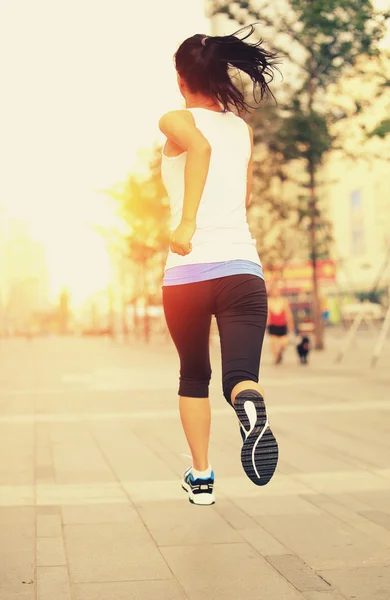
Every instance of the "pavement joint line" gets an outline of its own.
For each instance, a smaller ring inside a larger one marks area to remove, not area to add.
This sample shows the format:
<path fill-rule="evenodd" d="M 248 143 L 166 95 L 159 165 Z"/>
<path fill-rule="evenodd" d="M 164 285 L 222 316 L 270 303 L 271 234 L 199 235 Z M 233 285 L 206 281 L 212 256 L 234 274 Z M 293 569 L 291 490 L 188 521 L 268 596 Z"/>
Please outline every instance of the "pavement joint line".
<path fill-rule="evenodd" d="M 341 516 L 328 508 L 327 505 L 323 504 L 320 505 L 315 503 L 312 498 L 313 494 L 305 494 L 305 499 L 311 504 L 333 518 L 338 520 L 342 523 L 354 529 L 361 534 L 366 536 L 370 538 L 374 537 L 380 541 L 377 534 L 368 533 L 357 525 L 356 523 Z M 369 524 L 373 524 L 368 518 L 361 515 L 355 511 L 349 508 L 351 515 L 359 517 L 364 521 L 365 521 Z M 324 494 L 329 500 L 329 503 L 333 503 L 337 505 L 343 509 L 343 505 L 339 503 L 335 497 Z M 383 530 L 383 534 L 386 535 L 387 531 L 384 527 Z M 390 543 L 390 533 L 389 535 L 389 545 Z M 378 529 L 382 526 L 378 525 Z"/>
<path fill-rule="evenodd" d="M 378 465 L 369 461 L 365 457 L 363 459 L 352 452 L 348 452 L 343 448 L 338 448 L 331 444 L 327 444 L 325 441 L 319 442 L 309 437 L 305 437 L 304 444 L 315 451 L 320 450 L 336 460 L 342 458 L 345 463 L 349 463 L 353 467 L 359 467 L 359 470 L 363 470 L 372 473 L 377 469 Z M 293 441 L 295 437 L 287 427 L 279 427 L 279 432 L 282 432 L 285 438 Z M 387 448 L 387 444 L 373 442 L 373 444 L 382 450 Z M 335 434 L 340 435 L 340 432 L 328 425 L 326 429 Z M 387 478 L 387 476 L 378 473 L 379 476 Z M 355 441 L 359 441 L 359 438 L 351 438 Z"/>
<path fill-rule="evenodd" d="M 83 393 L 88 393 L 121 392 L 134 391 L 134 386 L 131 381 L 123 385 L 123 383 L 115 385 L 115 377 L 111 382 L 105 383 L 96 383 L 86 382 L 86 386 L 74 388 L 65 386 L 75 385 L 72 383 L 63 382 L 63 387 L 36 389 L 38 388 L 2 389 L 1 394 L 10 396 L 17 395 L 63 395 Z M 302 377 L 296 378 L 289 376 L 286 381 L 279 379 L 278 380 L 272 379 L 262 378 L 262 382 L 265 387 L 280 388 L 291 387 L 291 385 L 302 385 L 307 389 L 308 386 L 313 385 L 317 388 L 320 383 L 337 385 L 341 383 L 348 383 L 351 378 L 347 376 L 337 377 Z M 161 390 L 161 386 L 155 385 L 149 385 L 146 383 L 142 385 L 142 389 L 153 390 Z M 175 394 L 175 390 L 170 388 L 166 388 L 162 391 L 166 391 Z M 218 384 L 215 378 L 211 385 L 217 388 Z M 80 384 L 80 381 L 74 383 Z"/>
<path fill-rule="evenodd" d="M 151 539 L 154 543 L 159 554 L 162 560 L 171 574 L 173 579 L 176 583 L 185 598 L 187 598 L 184 588 L 175 574 L 169 563 L 163 555 L 152 532 L 145 521 L 145 520 L 129 493 L 128 489 L 123 481 L 121 480 L 103 448 L 94 430 L 91 426 L 88 426 L 88 430 L 98 449 L 102 457 L 122 491 L 127 498 L 129 503 L 134 509 L 138 517 L 149 534 Z"/>
<path fill-rule="evenodd" d="M 102 420 L 132 420 L 177 419 L 179 414 L 177 409 L 166 409 L 164 410 L 155 410 L 128 412 L 124 411 L 113 412 L 89 413 L 31 413 L 2 415 L 0 418 L 0 424 L 19 423 L 36 423 L 59 422 L 63 423 L 86 422 L 90 422 Z M 269 408 L 269 412 L 273 414 L 300 414 L 321 413 L 344 412 L 362 412 L 367 411 L 367 402 L 347 402 L 316 404 L 312 404 L 288 405 L 278 406 L 270 404 Z M 369 406 L 370 410 L 377 410 L 390 411 L 390 401 L 372 401 Z M 214 416 L 224 417 L 233 415 L 230 408 L 213 408 L 212 412 Z"/>
<path fill-rule="evenodd" d="M 37 505 L 37 492 L 36 488 L 37 482 L 37 450 L 38 446 L 37 441 L 38 434 L 37 429 L 37 424 L 34 422 L 33 433 L 33 494 L 34 516 L 34 532 L 35 540 L 34 538 L 33 561 L 33 587 L 34 585 L 33 594 L 34 600 L 38 600 L 38 530 L 38 514 L 36 509 Z M 0 507 L 1 505 L 1 494 L 0 496 Z"/>
<path fill-rule="evenodd" d="M 36 502 L 35 506 L 72 505 L 76 504 L 82 506 L 101 504 L 135 504 L 128 490 L 135 490 L 136 502 L 161 501 L 174 500 L 180 498 L 181 494 L 179 478 L 165 480 L 137 480 L 123 481 L 119 483 L 102 485 L 103 484 L 39 484 L 35 486 Z M 306 496 L 324 494 L 323 490 L 316 488 L 316 480 L 327 477 L 328 491 L 327 496 L 340 490 L 340 478 L 347 483 L 346 493 L 372 492 L 385 491 L 390 492 L 390 479 L 379 478 L 375 485 L 366 486 L 359 485 L 359 481 L 347 482 L 350 477 L 360 473 L 357 471 L 337 472 L 333 484 L 329 471 L 323 472 L 306 473 L 302 475 L 278 475 L 280 486 L 268 492 L 268 497 L 284 497 L 295 496 L 298 492 L 288 488 L 289 484 L 302 485 L 302 490 L 298 493 Z M 3 485 L 0 496 L 0 507 L 34 505 L 34 486 Z M 220 478 L 221 493 L 233 501 L 236 498 L 261 497 L 261 492 L 255 489 L 250 493 L 234 493 L 236 478 Z M 160 489 L 160 497 L 157 495 Z"/>

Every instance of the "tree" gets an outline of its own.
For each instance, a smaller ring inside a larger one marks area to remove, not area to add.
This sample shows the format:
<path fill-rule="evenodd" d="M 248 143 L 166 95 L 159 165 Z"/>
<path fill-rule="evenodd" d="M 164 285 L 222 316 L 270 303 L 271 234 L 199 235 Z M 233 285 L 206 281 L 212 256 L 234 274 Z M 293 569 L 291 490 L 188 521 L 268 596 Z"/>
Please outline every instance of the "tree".
<path fill-rule="evenodd" d="M 367 134 L 368 139 L 369 138 L 378 137 L 382 139 L 384 139 L 390 132 L 390 119 L 383 119 L 372 131 Z"/>
<path fill-rule="evenodd" d="M 169 237 L 169 204 L 160 174 L 161 149 L 156 148 L 153 152 L 149 167 L 149 172 L 146 176 L 138 177 L 132 174 L 124 184 L 118 184 L 105 192 L 117 202 L 118 212 L 126 226 L 124 231 L 114 233 L 116 246 L 128 268 L 133 270 L 133 279 L 135 286 L 132 300 L 134 304 L 140 297 L 144 303 L 144 335 L 147 340 L 149 336 L 148 305 L 150 300 L 151 284 L 158 290 L 162 277 Z"/>
<path fill-rule="evenodd" d="M 384 35 L 390 12 L 376 12 L 370 0 L 287 0 L 283 3 L 278 2 L 270 3 L 265 0 L 238 0 L 232 3 L 225 0 L 210 0 L 212 14 L 222 13 L 242 24 L 252 21 L 260 22 L 266 39 L 274 41 L 269 44 L 289 65 L 294 77 L 292 84 L 284 88 L 278 111 L 281 122 L 279 142 L 284 164 L 296 160 L 304 164 L 306 175 L 300 202 L 301 223 L 307 222 L 311 261 L 313 266 L 312 291 L 313 313 L 315 329 L 315 349 L 323 349 L 323 333 L 317 273 L 317 261 L 319 256 L 318 233 L 323 223 L 318 204 L 318 188 L 319 172 L 327 154 L 338 146 L 338 138 L 332 134 L 332 125 L 346 116 L 327 100 L 327 92 L 344 76 L 360 70 L 361 59 L 379 56 L 378 44 Z"/>

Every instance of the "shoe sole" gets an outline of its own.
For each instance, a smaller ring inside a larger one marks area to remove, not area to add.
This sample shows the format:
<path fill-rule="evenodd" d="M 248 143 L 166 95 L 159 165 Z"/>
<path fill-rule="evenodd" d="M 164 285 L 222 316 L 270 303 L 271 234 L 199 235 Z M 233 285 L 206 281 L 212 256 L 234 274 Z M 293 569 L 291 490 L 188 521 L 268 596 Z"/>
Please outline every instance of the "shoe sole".
<path fill-rule="evenodd" d="M 189 502 L 192 504 L 202 506 L 209 506 L 215 504 L 215 499 L 214 494 L 198 494 L 194 495 L 188 485 L 184 482 L 182 482 L 182 489 L 188 493 L 189 497 Z"/>
<path fill-rule="evenodd" d="M 278 461 L 278 444 L 269 426 L 264 400 L 259 394 L 248 392 L 242 397 L 237 396 L 235 402 L 234 407 L 240 422 L 247 435 L 242 447 L 241 454 L 241 460 L 243 468 L 247 476 L 258 486 L 264 486 L 270 481 L 276 469 Z M 252 403 L 255 407 L 257 416 L 255 425 L 250 432 L 251 424 L 245 408 L 247 402 Z"/>

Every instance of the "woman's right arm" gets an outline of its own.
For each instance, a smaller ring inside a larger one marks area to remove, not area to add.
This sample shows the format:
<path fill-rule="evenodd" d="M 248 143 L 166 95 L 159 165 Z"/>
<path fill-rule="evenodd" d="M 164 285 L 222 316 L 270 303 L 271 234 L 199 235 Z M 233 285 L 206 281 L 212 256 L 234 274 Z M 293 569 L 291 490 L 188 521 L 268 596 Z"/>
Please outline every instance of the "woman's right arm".
<path fill-rule="evenodd" d="M 191 253 L 191 241 L 196 228 L 196 217 L 208 174 L 211 152 L 210 144 L 196 126 L 193 116 L 189 111 L 182 110 L 167 113 L 160 119 L 159 124 L 160 129 L 168 139 L 172 141 L 187 153 L 184 178 L 184 196 L 181 223 L 172 235 L 171 242 L 171 251 L 181 255 L 185 255 Z"/>

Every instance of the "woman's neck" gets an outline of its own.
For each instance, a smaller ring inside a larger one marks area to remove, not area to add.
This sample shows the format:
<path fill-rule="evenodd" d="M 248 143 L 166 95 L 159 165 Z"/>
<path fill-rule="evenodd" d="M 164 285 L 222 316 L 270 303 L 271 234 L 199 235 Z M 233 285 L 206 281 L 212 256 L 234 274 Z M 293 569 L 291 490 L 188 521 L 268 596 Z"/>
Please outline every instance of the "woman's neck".
<path fill-rule="evenodd" d="M 206 97 L 202 96 L 198 96 L 194 95 L 195 96 L 190 96 L 186 98 L 186 108 L 202 108 L 217 112 L 222 112 L 223 108 L 219 103 L 211 98 Z"/>

